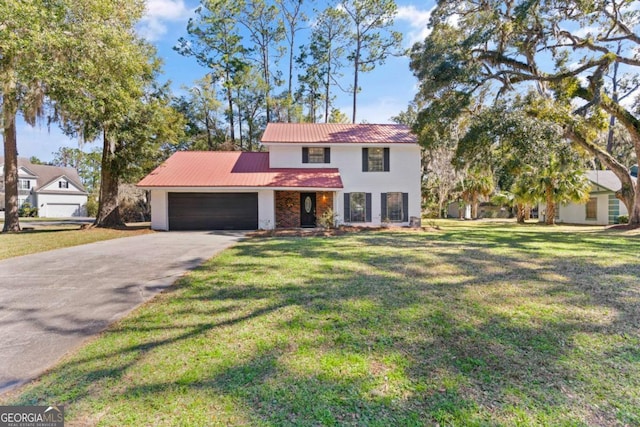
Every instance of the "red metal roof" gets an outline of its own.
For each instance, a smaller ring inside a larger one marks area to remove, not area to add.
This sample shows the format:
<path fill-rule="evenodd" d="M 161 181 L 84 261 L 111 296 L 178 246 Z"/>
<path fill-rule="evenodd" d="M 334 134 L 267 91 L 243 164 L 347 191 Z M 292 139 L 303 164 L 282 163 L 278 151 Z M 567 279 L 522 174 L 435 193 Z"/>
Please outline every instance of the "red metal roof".
<path fill-rule="evenodd" d="M 396 124 L 335 124 L 323 123 L 319 124 L 279 123 L 269 123 L 262 137 L 261 142 L 266 144 L 273 143 L 397 143 L 417 143 L 417 139 L 408 126 Z"/>
<path fill-rule="evenodd" d="M 330 168 L 321 169 L 317 168 L 277 169 L 269 168 L 269 153 L 263 152 L 220 152 L 187 151 L 176 153 L 137 184 L 141 187 L 274 187 L 307 188 L 343 188 L 342 183 L 338 169 Z"/>

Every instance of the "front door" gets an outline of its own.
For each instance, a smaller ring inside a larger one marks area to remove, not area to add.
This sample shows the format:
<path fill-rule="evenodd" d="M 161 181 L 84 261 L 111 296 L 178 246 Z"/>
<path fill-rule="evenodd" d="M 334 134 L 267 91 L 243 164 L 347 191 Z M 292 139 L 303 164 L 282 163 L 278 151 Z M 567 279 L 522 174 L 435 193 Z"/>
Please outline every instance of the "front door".
<path fill-rule="evenodd" d="M 301 215 L 300 219 L 301 227 L 316 227 L 316 193 L 300 193 L 300 201 Z"/>

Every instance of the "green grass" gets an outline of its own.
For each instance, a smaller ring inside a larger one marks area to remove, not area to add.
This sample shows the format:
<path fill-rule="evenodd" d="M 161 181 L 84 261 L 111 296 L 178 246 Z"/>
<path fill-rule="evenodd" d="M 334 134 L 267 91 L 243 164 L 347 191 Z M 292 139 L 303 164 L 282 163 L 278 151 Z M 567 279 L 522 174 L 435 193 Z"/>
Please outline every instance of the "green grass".
<path fill-rule="evenodd" d="M 23 225 L 23 231 L 18 233 L 0 233 L 0 260 L 18 256 L 31 254 L 45 251 L 90 243 L 105 240 L 136 235 L 150 232 L 149 228 L 133 228 L 126 230 L 117 230 L 96 228 L 92 229 L 80 229 L 78 225 L 37 226 L 32 230 L 24 230 L 30 226 Z"/>
<path fill-rule="evenodd" d="M 640 425 L 640 242 L 636 236 L 587 228 L 518 226 L 512 224 L 443 222 L 440 232 L 366 232 L 338 237 L 252 239 L 236 245 L 180 280 L 176 287 L 135 311 L 35 382 L 2 400 L 4 404 L 65 404 L 69 425 L 265 425 L 346 425 L 379 426 L 400 425 L 507 426 L 560 425 L 569 426 Z"/>

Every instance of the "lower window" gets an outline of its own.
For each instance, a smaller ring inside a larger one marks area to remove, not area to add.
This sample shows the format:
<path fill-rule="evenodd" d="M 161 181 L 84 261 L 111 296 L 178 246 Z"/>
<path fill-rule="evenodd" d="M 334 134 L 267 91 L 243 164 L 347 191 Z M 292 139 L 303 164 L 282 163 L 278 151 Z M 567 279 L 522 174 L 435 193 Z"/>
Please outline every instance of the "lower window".
<path fill-rule="evenodd" d="M 387 201 L 386 206 L 386 220 L 393 222 L 402 222 L 404 217 L 403 208 L 403 200 L 402 193 L 398 192 L 392 193 L 386 193 L 386 197 Z"/>
<path fill-rule="evenodd" d="M 597 198 L 593 197 L 591 197 L 588 201 L 586 205 L 586 219 L 596 220 L 597 218 Z"/>
<path fill-rule="evenodd" d="M 350 222 L 365 222 L 366 218 L 366 198 L 365 193 L 350 193 Z"/>
<path fill-rule="evenodd" d="M 344 221 L 347 223 L 353 223 L 372 222 L 371 208 L 372 198 L 372 193 L 357 192 L 352 193 L 344 193 Z"/>

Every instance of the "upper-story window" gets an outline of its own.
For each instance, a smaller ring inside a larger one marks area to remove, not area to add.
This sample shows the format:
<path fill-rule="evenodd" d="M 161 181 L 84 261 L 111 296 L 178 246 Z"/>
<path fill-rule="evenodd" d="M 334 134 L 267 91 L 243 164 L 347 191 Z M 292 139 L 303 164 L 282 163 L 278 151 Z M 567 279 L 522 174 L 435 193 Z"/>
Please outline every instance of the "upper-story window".
<path fill-rule="evenodd" d="M 330 147 L 302 147 L 302 162 L 305 163 L 316 163 L 314 164 L 330 163 Z"/>
<path fill-rule="evenodd" d="M 68 181 L 62 180 L 61 180 L 57 183 L 59 184 L 59 188 L 63 188 L 66 189 L 70 186 L 69 185 Z"/>
<path fill-rule="evenodd" d="M 18 189 L 20 189 L 27 190 L 31 188 L 31 184 L 30 180 L 26 179 L 19 179 L 18 182 Z"/>
<path fill-rule="evenodd" d="M 364 147 L 362 152 L 363 170 L 365 172 L 372 172 L 389 171 L 389 148 L 375 147 Z"/>

